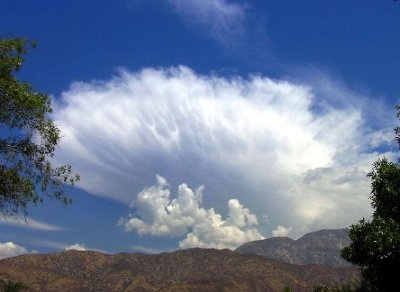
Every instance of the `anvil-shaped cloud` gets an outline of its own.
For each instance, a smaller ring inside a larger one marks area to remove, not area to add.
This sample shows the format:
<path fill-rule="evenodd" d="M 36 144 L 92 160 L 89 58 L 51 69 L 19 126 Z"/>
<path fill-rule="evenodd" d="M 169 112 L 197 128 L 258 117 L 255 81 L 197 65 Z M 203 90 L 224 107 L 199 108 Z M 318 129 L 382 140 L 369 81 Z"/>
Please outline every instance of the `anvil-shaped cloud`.
<path fill-rule="evenodd" d="M 274 80 L 261 76 L 227 78 L 211 75 L 202 77 L 185 66 L 166 69 L 149 68 L 137 72 L 121 71 L 109 81 L 75 82 L 56 103 L 55 120 L 65 135 L 56 156 L 57 161 L 71 163 L 82 176 L 81 188 L 98 195 L 110 197 L 130 204 L 144 187 L 151 185 L 156 174 L 168 179 L 173 189 L 184 182 L 192 186 L 205 185 L 207 192 L 202 201 L 206 208 L 213 207 L 221 214 L 227 213 L 226 202 L 233 198 L 238 200 L 260 218 L 269 218 L 259 222 L 259 231 L 267 236 L 278 226 L 296 236 L 317 228 L 344 227 L 371 213 L 368 198 L 369 186 L 366 174 L 378 155 L 392 156 L 391 152 L 381 153 L 373 150 L 390 140 L 386 129 L 369 130 L 363 115 L 363 108 L 347 103 L 336 105 L 328 99 L 338 94 L 334 85 L 324 89 L 323 96 L 318 95 L 320 89 L 283 80 Z M 352 93 L 341 88 L 343 100 L 356 98 Z M 141 230 L 137 224 L 135 230 Z"/>

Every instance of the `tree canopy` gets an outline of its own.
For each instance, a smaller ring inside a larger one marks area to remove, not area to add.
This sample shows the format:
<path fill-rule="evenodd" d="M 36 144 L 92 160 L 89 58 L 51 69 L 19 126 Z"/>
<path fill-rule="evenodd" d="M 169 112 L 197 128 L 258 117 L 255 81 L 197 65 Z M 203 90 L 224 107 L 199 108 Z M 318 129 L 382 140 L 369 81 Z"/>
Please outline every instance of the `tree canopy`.
<path fill-rule="evenodd" d="M 0 287 L 2 287 L 3 292 L 17 292 L 22 290 L 28 287 L 23 284 L 23 283 L 16 281 L 18 282 L 16 282 L 9 280 L 5 281 L 5 280 L 0 279 Z"/>
<path fill-rule="evenodd" d="M 52 111 L 51 99 L 48 95 L 35 91 L 29 83 L 18 80 L 16 75 L 23 65 L 25 56 L 30 46 L 34 47 L 34 43 L 21 39 L 0 39 L 0 213 L 7 215 L 14 215 L 22 212 L 26 213 L 26 207 L 30 204 L 36 204 L 43 201 L 43 195 L 57 199 L 68 205 L 72 200 L 64 194 L 64 184 L 73 184 L 79 180 L 79 175 L 73 174 L 70 165 L 54 167 L 51 161 L 61 134 L 54 122 L 49 116 Z"/>
<path fill-rule="evenodd" d="M 370 197 L 372 206 L 374 210 L 371 222 L 363 219 L 356 224 L 352 225 L 349 232 L 351 242 L 350 246 L 342 250 L 342 256 L 348 261 L 361 267 L 364 285 L 371 291 L 400 291 L 400 282 L 398 278 L 400 275 L 400 165 L 384 158 L 376 161 L 373 165 L 372 171 L 368 175 L 371 179 L 371 193 Z M 400 145 L 400 128 L 396 128 L 396 137 Z"/>

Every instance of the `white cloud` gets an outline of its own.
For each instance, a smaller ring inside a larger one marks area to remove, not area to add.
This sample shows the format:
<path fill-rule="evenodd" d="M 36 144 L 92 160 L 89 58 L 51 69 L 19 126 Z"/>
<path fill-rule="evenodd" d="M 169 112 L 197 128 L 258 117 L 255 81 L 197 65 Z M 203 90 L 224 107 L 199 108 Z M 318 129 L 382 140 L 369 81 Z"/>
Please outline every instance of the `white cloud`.
<path fill-rule="evenodd" d="M 181 184 L 178 188 L 178 195 L 175 199 L 170 198 L 170 193 L 167 182 L 163 177 L 157 176 L 157 185 L 146 188 L 140 192 L 131 207 L 135 209 L 135 214 L 131 215 L 130 218 L 120 220 L 119 224 L 124 226 L 126 231 L 136 230 L 141 235 L 147 234 L 159 236 L 181 236 L 186 234 L 186 238 L 179 242 L 180 248 L 200 247 L 215 248 L 229 248 L 233 249 L 246 242 L 263 238 L 255 227 L 258 223 L 255 215 L 241 205 L 238 200 L 234 199 L 229 200 L 228 205 L 228 216 L 226 220 L 223 220 L 221 215 L 215 212 L 213 208 L 205 209 L 201 207 L 203 186 L 194 191 L 185 184 Z"/>
<path fill-rule="evenodd" d="M 223 0 L 204 0 L 200 1 L 196 0 L 167 0 L 167 3 L 171 4 L 177 12 L 187 23 L 205 28 L 211 36 L 223 42 L 230 41 L 232 37 L 240 35 L 243 31 L 243 23 L 245 16 L 246 5 L 240 4 L 238 2 Z"/>
<path fill-rule="evenodd" d="M 29 253 L 27 249 L 25 247 L 21 246 L 18 245 L 13 242 L 9 242 L 1 243 L 0 241 L 0 259 L 17 256 L 20 255 Z"/>
<path fill-rule="evenodd" d="M 28 228 L 46 231 L 58 231 L 63 230 L 63 228 L 58 226 L 35 220 L 31 218 L 25 218 L 13 216 L 7 217 L 1 217 L 0 215 L 0 224 L 7 225 L 11 225 L 11 226 Z"/>
<path fill-rule="evenodd" d="M 63 242 L 34 238 L 36 239 L 31 239 L 31 243 L 37 246 L 38 246 L 59 250 L 65 250 L 63 251 L 71 250 L 86 251 L 84 250 L 93 251 L 109 254 L 110 254 L 110 252 L 100 249 L 89 247 L 82 243 L 76 243 L 72 244 L 67 242 Z"/>
<path fill-rule="evenodd" d="M 86 246 L 84 244 L 78 243 L 74 243 L 76 244 L 73 244 L 69 246 L 65 247 L 65 249 L 66 251 L 70 250 L 85 251 L 87 250 Z"/>
<path fill-rule="evenodd" d="M 287 237 L 291 231 L 293 229 L 290 227 L 286 228 L 286 227 L 279 225 L 278 224 L 277 228 L 272 231 L 272 232 L 273 237 Z"/>
<path fill-rule="evenodd" d="M 362 97 L 340 86 L 336 91 L 335 84 L 312 86 L 255 76 L 245 79 L 238 77 L 229 79 L 216 76 L 201 76 L 184 67 L 168 69 L 147 69 L 133 73 L 124 71 L 109 81 L 96 81 L 89 83 L 74 83 L 69 90 L 63 93 L 55 111 L 55 119 L 64 135 L 56 157 L 62 163 L 69 162 L 82 176 L 80 187 L 90 192 L 130 203 L 143 187 L 152 183 L 152 179 L 157 173 L 169 179 L 171 185 L 176 186 L 184 181 L 191 185 L 206 185 L 208 195 L 203 198 L 204 206 L 211 206 L 220 213 L 225 213 L 227 200 L 235 196 L 260 218 L 267 213 L 269 222 L 260 222 L 258 229 L 269 235 L 275 225 L 291 226 L 293 237 L 318 228 L 337 228 L 346 226 L 370 215 L 368 170 L 379 154 L 393 157 L 393 152 L 379 153 L 374 150 L 387 143 L 390 133 L 375 124 L 373 131 L 366 123 L 363 106 L 357 103 L 344 102 L 339 104 L 336 97 L 339 91 L 343 100 L 356 100 Z M 190 216 L 176 218 L 170 215 L 165 225 L 145 225 L 155 217 L 142 218 L 131 222 L 137 231 L 152 234 L 183 234 L 194 218 Z M 139 205 L 149 216 L 164 216 L 165 212 L 156 208 L 161 205 L 168 205 L 169 191 L 160 183 L 147 200 L 139 201 Z M 199 202 L 200 190 L 191 193 L 193 203 Z M 202 230 L 193 229 L 193 242 Z M 200 211 L 199 204 L 190 207 Z M 161 189 L 163 196 L 156 195 Z"/>

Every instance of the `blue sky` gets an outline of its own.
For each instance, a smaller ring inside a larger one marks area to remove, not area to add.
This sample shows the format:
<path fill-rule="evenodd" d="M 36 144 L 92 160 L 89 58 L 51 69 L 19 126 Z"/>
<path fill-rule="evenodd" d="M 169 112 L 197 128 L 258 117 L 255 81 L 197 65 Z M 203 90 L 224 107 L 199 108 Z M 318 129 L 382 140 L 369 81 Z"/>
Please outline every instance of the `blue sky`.
<path fill-rule="evenodd" d="M 394 106 L 399 103 L 400 31 L 400 5 L 392 1 L 252 1 L 204 0 L 25 1 L 5 0 L 0 15 L 1 37 L 25 37 L 37 41 L 38 47 L 30 52 L 19 77 L 54 98 L 54 119 L 64 134 L 53 163 L 70 163 L 83 178 L 76 187 L 67 189 L 75 203 L 65 208 L 58 202 L 47 200 L 40 206 L 30 207 L 28 221 L 6 218 L 0 220 L 0 257 L 30 252 L 62 251 L 68 248 L 83 248 L 113 253 L 125 251 L 154 252 L 192 247 L 234 248 L 247 241 L 276 236 L 298 237 L 307 232 L 324 228 L 341 228 L 371 214 L 368 198 L 369 184 L 366 174 L 376 158 L 385 156 L 396 160 L 397 150 L 392 130 L 396 123 Z"/>

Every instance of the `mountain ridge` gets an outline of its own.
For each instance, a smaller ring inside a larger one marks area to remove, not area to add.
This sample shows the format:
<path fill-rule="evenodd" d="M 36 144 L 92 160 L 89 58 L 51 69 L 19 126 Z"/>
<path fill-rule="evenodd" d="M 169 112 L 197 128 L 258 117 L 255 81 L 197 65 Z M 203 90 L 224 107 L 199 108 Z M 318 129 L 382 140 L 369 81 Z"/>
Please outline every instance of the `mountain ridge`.
<path fill-rule="evenodd" d="M 15 281 L 20 281 L 30 288 L 26 291 L 212 291 L 282 291 L 286 285 L 299 291 L 312 291 L 313 287 L 320 285 L 332 285 L 339 286 L 351 284 L 359 280 L 359 271 L 352 267 L 342 267 L 338 268 L 315 264 L 299 266 L 268 259 L 261 256 L 242 254 L 229 250 L 201 249 L 196 248 L 152 255 L 123 253 L 111 255 L 90 251 L 67 251 L 62 253 L 21 255 L 17 257 L 0 260 L 0 278 Z"/>
<path fill-rule="evenodd" d="M 294 264 L 324 264 L 336 267 L 344 267 L 352 265 L 340 257 L 340 250 L 349 245 L 350 241 L 347 229 L 323 229 L 315 232 L 308 233 L 296 240 L 286 237 L 277 237 L 248 242 L 237 248 L 235 252 L 246 254 L 256 254 L 267 258 Z"/>

